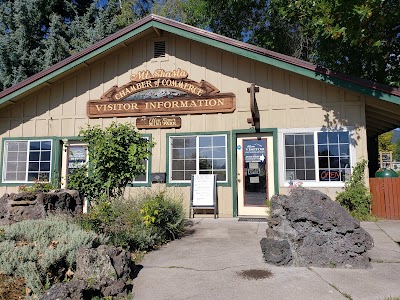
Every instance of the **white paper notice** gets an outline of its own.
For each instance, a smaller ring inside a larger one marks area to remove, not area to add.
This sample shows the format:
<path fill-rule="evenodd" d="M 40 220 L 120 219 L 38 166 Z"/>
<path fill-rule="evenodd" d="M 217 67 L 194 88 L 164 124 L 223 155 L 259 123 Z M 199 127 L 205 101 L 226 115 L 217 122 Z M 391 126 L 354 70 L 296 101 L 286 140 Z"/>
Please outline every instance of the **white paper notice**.
<path fill-rule="evenodd" d="M 192 206 L 214 206 L 214 191 L 215 187 L 214 176 L 213 174 L 197 174 L 193 176 L 193 201 Z"/>

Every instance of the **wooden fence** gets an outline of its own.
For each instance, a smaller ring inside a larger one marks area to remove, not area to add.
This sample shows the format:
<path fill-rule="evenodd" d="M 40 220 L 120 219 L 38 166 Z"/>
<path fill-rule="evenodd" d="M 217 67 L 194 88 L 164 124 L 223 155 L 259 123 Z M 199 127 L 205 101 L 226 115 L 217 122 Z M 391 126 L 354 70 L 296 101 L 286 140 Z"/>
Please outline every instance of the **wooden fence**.
<path fill-rule="evenodd" d="M 372 212 L 375 216 L 386 219 L 400 219 L 400 178 L 369 178 L 370 185 L 370 189 L 373 196 L 372 203 Z"/>

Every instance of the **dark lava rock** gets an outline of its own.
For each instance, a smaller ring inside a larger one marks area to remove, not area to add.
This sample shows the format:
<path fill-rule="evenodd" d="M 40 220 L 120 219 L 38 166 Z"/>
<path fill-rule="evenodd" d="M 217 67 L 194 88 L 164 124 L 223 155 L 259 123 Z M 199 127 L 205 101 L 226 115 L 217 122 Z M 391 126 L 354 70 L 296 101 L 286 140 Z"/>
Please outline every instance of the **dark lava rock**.
<path fill-rule="evenodd" d="M 260 243 L 266 262 L 278 265 L 313 266 L 322 267 L 361 268 L 367 268 L 371 265 L 365 252 L 373 247 L 373 239 L 360 225 L 359 221 L 351 217 L 346 210 L 337 203 L 333 201 L 326 195 L 318 191 L 302 188 L 294 188 L 289 195 L 272 196 L 271 201 L 271 215 L 268 221 L 267 238 L 263 238 Z"/>

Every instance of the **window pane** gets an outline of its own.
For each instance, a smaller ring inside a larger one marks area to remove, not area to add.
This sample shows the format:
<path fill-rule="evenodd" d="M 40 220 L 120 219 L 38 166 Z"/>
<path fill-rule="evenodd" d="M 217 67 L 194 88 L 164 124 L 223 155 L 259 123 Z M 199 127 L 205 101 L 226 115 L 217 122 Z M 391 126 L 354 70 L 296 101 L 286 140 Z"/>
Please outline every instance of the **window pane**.
<path fill-rule="evenodd" d="M 328 135 L 328 143 L 330 144 L 334 143 L 338 143 L 338 133 L 336 132 L 329 132 Z"/>
<path fill-rule="evenodd" d="M 175 159 L 180 159 L 184 158 L 184 150 L 182 149 L 173 149 L 172 152 L 172 158 Z"/>
<path fill-rule="evenodd" d="M 217 159 L 213 160 L 213 169 L 224 169 L 226 168 L 225 159 Z"/>
<path fill-rule="evenodd" d="M 286 176 L 285 180 L 290 181 L 290 180 L 294 180 L 295 174 L 295 170 L 287 170 L 286 172 Z"/>
<path fill-rule="evenodd" d="M 18 151 L 18 142 L 7 142 L 7 150 L 10 151 Z"/>
<path fill-rule="evenodd" d="M 349 144 L 349 133 L 347 132 L 340 132 L 339 135 L 339 143 L 342 143 Z"/>
<path fill-rule="evenodd" d="M 339 149 L 337 144 L 334 145 L 330 144 L 329 147 L 329 155 L 332 156 L 338 156 L 339 154 Z"/>
<path fill-rule="evenodd" d="M 347 145 L 340 145 L 340 156 L 344 156 L 349 155 L 349 144 L 345 144 Z"/>
<path fill-rule="evenodd" d="M 306 169 L 314 169 L 315 165 L 315 161 L 314 158 L 306 158 Z"/>
<path fill-rule="evenodd" d="M 343 168 L 349 168 L 350 166 L 350 161 L 348 157 L 343 157 L 345 158 L 340 158 L 340 167 Z"/>
<path fill-rule="evenodd" d="M 46 171 L 50 171 L 50 163 L 48 162 L 42 162 L 44 163 L 40 163 L 40 170 L 41 172 Z"/>
<path fill-rule="evenodd" d="M 314 162 L 315 158 L 314 149 L 314 143 L 313 134 L 308 133 L 304 134 L 286 135 L 285 138 L 285 151 L 286 159 L 285 157 L 286 167 L 286 180 L 307 180 L 306 173 L 307 169 L 315 170 Z M 295 146 L 287 145 L 289 144 L 294 144 Z M 307 179 L 310 180 L 316 180 L 315 179 Z M 310 175 L 309 178 L 313 178 Z M 305 163 L 308 162 L 308 165 Z"/>
<path fill-rule="evenodd" d="M 296 157 L 303 156 L 304 156 L 305 152 L 304 151 L 304 146 L 295 146 L 295 155 Z"/>
<path fill-rule="evenodd" d="M 306 134 L 308 135 L 304 135 L 305 139 L 305 144 L 310 145 L 314 145 L 314 139 L 312 134 Z"/>
<path fill-rule="evenodd" d="M 196 160 L 185 160 L 185 170 L 196 170 Z"/>
<path fill-rule="evenodd" d="M 295 159 L 293 158 L 286 158 L 286 169 L 295 169 Z"/>
<path fill-rule="evenodd" d="M 306 180 L 315 180 L 315 170 L 309 169 L 311 170 L 306 170 Z"/>
<path fill-rule="evenodd" d="M 18 149 L 19 147 L 18 151 L 26 152 L 27 151 L 28 143 L 26 142 L 18 142 Z"/>
<path fill-rule="evenodd" d="M 294 145 L 294 135 L 285 135 L 285 145 Z"/>
<path fill-rule="evenodd" d="M 295 135 L 295 145 L 304 145 L 304 135 Z"/>
<path fill-rule="evenodd" d="M 318 145 L 318 155 L 321 156 L 328 156 L 329 152 L 328 154 L 328 145 Z"/>
<path fill-rule="evenodd" d="M 182 171 L 172 171 L 172 180 L 184 180 L 184 172 Z"/>
<path fill-rule="evenodd" d="M 327 133 L 325 132 L 319 132 L 318 135 L 318 144 L 327 144 L 328 142 Z"/>
<path fill-rule="evenodd" d="M 224 148 L 226 145 L 226 141 L 224 140 L 226 140 L 225 136 L 214 136 L 213 139 L 213 147 L 219 147 L 223 146 Z"/>
<path fill-rule="evenodd" d="M 296 178 L 294 179 L 299 180 L 305 180 L 305 170 L 296 170 Z"/>
<path fill-rule="evenodd" d="M 184 160 L 172 160 L 172 170 L 183 170 L 184 168 Z"/>
<path fill-rule="evenodd" d="M 225 148 L 220 147 L 218 148 L 214 148 L 213 151 L 213 158 L 226 158 L 225 155 Z"/>
<path fill-rule="evenodd" d="M 339 157 L 330 157 L 330 168 L 339 168 Z"/>
<path fill-rule="evenodd" d="M 39 161 L 40 152 L 36 151 L 31 151 L 29 154 L 29 161 Z"/>
<path fill-rule="evenodd" d="M 212 145 L 212 138 L 210 137 L 200 137 L 199 140 L 199 147 L 211 147 Z"/>
<path fill-rule="evenodd" d="M 182 138 L 172 138 L 172 148 L 184 148 L 184 139 Z"/>
<path fill-rule="evenodd" d="M 294 154 L 294 146 L 287 146 L 285 147 L 286 151 L 286 157 L 292 157 L 296 156 Z"/>
<path fill-rule="evenodd" d="M 15 171 L 17 168 L 17 162 L 11 162 L 7 163 L 7 171 Z"/>
<path fill-rule="evenodd" d="M 16 173 L 14 172 L 6 172 L 5 176 L 5 180 L 8 181 L 15 181 L 16 179 Z"/>
<path fill-rule="evenodd" d="M 314 146 L 312 145 L 313 146 L 309 145 L 311 146 L 305 146 L 305 156 L 314 156 Z"/>
<path fill-rule="evenodd" d="M 183 156 L 187 159 L 188 158 L 196 158 L 196 150 L 194 147 L 193 149 L 191 148 L 188 149 L 187 147 L 185 150 L 185 156 Z"/>
<path fill-rule="evenodd" d="M 322 168 L 329 168 L 328 159 L 327 157 L 320 157 L 319 160 L 319 166 L 320 170 Z"/>
<path fill-rule="evenodd" d="M 194 137 L 186 137 L 188 138 L 184 138 L 185 142 L 184 146 L 185 148 L 192 147 L 196 147 L 196 138 Z"/>
<path fill-rule="evenodd" d="M 51 150 L 51 141 L 42 141 L 41 144 L 41 150 Z"/>
<path fill-rule="evenodd" d="M 296 158 L 296 169 L 305 169 L 305 165 L 304 158 Z"/>
<path fill-rule="evenodd" d="M 15 170 L 20 171 L 26 171 L 26 161 L 22 162 L 18 162 L 17 169 Z"/>
<path fill-rule="evenodd" d="M 185 173 L 185 178 L 183 179 L 187 180 L 191 180 L 191 176 L 192 174 L 196 174 L 196 171 L 185 171 L 184 175 Z"/>
<path fill-rule="evenodd" d="M 37 172 L 29 172 L 28 175 L 28 181 L 33 181 L 38 180 L 39 176 L 39 173 Z"/>
<path fill-rule="evenodd" d="M 26 172 L 17 172 L 16 175 L 16 180 L 19 181 L 24 181 L 26 180 L 25 176 L 26 178 Z"/>
<path fill-rule="evenodd" d="M 9 152 L 7 156 L 7 161 L 18 161 L 18 153 L 16 152 Z"/>
<path fill-rule="evenodd" d="M 40 150 L 40 142 L 30 142 L 30 150 Z"/>
<path fill-rule="evenodd" d="M 27 152 L 19 152 L 17 156 L 18 161 L 26 161 L 27 159 Z"/>
<path fill-rule="evenodd" d="M 50 161 L 50 156 L 51 152 L 49 151 L 42 151 L 41 154 L 41 159 L 39 160 L 44 161 Z"/>
<path fill-rule="evenodd" d="M 199 157 L 202 158 L 212 158 L 212 148 L 200 148 L 199 151 Z"/>
<path fill-rule="evenodd" d="M 37 162 L 30 162 L 29 165 L 29 169 L 27 170 L 32 171 L 39 171 L 39 163 Z"/>
<path fill-rule="evenodd" d="M 211 169 L 212 167 L 212 160 L 210 159 L 199 159 L 199 168 L 200 170 L 205 169 Z"/>

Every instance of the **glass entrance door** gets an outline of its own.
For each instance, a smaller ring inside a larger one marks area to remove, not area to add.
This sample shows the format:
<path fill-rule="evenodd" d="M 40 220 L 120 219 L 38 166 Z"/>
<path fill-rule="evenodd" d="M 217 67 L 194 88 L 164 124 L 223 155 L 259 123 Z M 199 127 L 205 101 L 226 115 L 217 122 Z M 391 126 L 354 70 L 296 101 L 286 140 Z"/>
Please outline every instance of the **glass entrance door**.
<path fill-rule="evenodd" d="M 247 137 L 237 137 L 237 170 L 238 206 L 238 215 L 244 215 L 265 216 L 267 212 L 266 201 L 269 196 L 271 188 L 273 189 L 273 177 L 270 179 L 269 173 L 273 174 L 273 168 L 272 137 L 266 136 L 251 136 Z"/>

